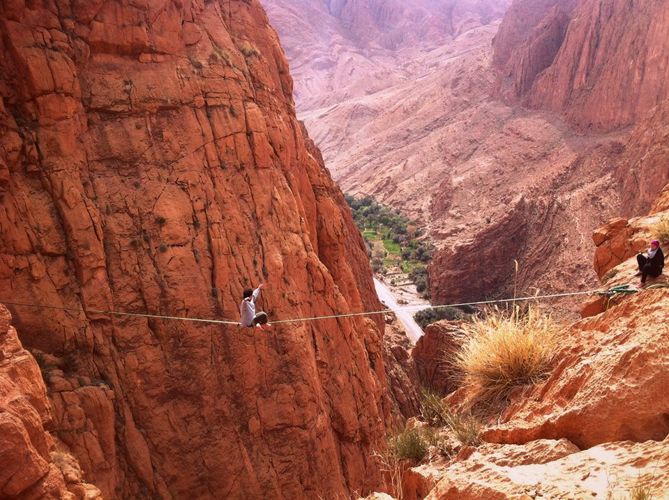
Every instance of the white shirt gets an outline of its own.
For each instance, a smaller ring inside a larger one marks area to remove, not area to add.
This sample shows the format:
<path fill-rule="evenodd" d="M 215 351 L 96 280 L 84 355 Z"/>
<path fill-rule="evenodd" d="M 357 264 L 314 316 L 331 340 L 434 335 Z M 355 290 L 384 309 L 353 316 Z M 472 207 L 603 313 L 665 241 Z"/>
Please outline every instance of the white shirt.
<path fill-rule="evenodd" d="M 240 312 L 241 322 L 242 326 L 247 327 L 253 326 L 253 321 L 255 317 L 256 313 L 256 307 L 255 302 L 258 297 L 260 293 L 260 286 L 254 290 L 251 297 L 245 298 L 242 301 L 240 305 Z"/>

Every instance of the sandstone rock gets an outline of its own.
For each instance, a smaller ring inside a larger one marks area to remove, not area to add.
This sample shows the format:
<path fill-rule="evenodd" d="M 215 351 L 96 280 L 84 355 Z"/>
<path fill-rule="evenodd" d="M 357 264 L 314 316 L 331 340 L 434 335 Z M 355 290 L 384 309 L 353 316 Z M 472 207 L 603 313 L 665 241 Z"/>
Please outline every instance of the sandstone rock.
<path fill-rule="evenodd" d="M 527 243 L 528 233 L 527 214 L 528 206 L 524 198 L 520 197 L 511 204 L 504 219 L 475 235 L 473 240 L 466 240 L 459 246 L 439 252 L 434 258 L 429 268 L 433 301 L 439 304 L 445 304 L 464 301 L 477 301 L 494 293 L 505 293 L 510 290 L 514 281 L 514 259 L 520 260 Z M 498 248 L 505 248 L 504 257 L 498 254 Z M 496 245 L 488 244 L 494 240 Z"/>
<path fill-rule="evenodd" d="M 396 413 L 408 418 L 417 415 L 420 409 L 420 405 L 418 392 L 419 382 L 415 361 L 411 353 L 413 353 L 411 343 L 404 330 L 393 315 L 391 322 L 386 327 L 384 337 L 386 377 L 394 400 L 398 409 Z"/>
<path fill-rule="evenodd" d="M 54 442 L 47 429 L 51 424 L 52 415 L 43 380 L 37 362 L 22 346 L 15 329 L 11 326 L 11 316 L 6 308 L 0 304 L 0 497 L 30 499 L 35 498 L 56 499 L 65 498 L 90 499 L 99 498 L 99 490 L 92 485 L 84 492 L 83 480 L 76 461 L 70 457 L 67 466 L 55 457 Z"/>
<path fill-rule="evenodd" d="M 635 488 L 646 488 L 654 497 L 665 498 L 669 487 L 669 480 L 664 472 L 669 465 L 667 442 L 648 441 L 644 443 L 622 442 L 609 443 L 579 452 L 567 449 L 564 455 L 540 462 L 518 463 L 511 461 L 498 462 L 499 458 L 504 456 L 506 446 L 494 450 L 477 452 L 465 461 L 455 463 L 446 469 L 444 477 L 426 498 L 437 500 L 455 499 L 464 500 L 522 498 L 595 498 L 628 497 Z"/>
<path fill-rule="evenodd" d="M 444 475 L 445 464 L 441 463 L 429 463 L 408 469 L 403 475 L 402 484 L 403 498 L 406 500 L 421 500 L 426 497 Z"/>
<path fill-rule="evenodd" d="M 538 1 L 515 1 L 505 15 L 493 43 L 494 53 L 493 63 L 500 71 L 500 80 L 497 92 L 508 99 L 514 100 L 523 96 L 531 89 L 537 77 L 542 71 L 551 66 L 564 40 L 572 11 L 576 5 L 576 0 L 542 0 Z"/>
<path fill-rule="evenodd" d="M 224 495 L 230 498 L 346 496 L 353 491 L 372 491 L 381 481 L 370 454 L 385 441 L 385 427 L 393 411 L 385 373 L 382 318 L 360 318 L 280 325 L 262 333 L 236 327 L 107 315 L 110 310 L 236 320 L 242 289 L 266 282 L 260 305 L 275 320 L 379 309 L 364 246 L 342 195 L 309 145 L 293 111 L 292 82 L 278 39 L 257 0 L 223 2 L 162 0 L 149 2 L 1 2 L 0 11 L 0 280 L 0 299 L 69 308 L 62 310 L 15 307 L 13 311 L 25 345 L 68 362 L 53 376 L 54 430 L 80 459 L 86 477 L 101 487 L 105 496 L 126 498 Z M 35 459 L 30 478 L 45 474 L 48 465 Z"/>
<path fill-rule="evenodd" d="M 607 442 L 627 440 L 639 441 L 664 439 L 669 432 L 669 423 L 666 416 L 669 412 L 669 399 L 664 388 L 669 381 L 665 367 L 669 354 L 669 329 L 665 328 L 669 293 L 665 290 L 648 290 L 630 297 L 621 303 L 596 317 L 579 321 L 561 333 L 561 346 L 556 356 L 557 364 L 546 382 L 529 388 L 515 398 L 501 416 L 499 425 L 495 425 L 484 432 L 483 438 L 488 441 L 504 443 L 523 443 L 542 438 L 553 439 L 566 438 L 583 449 Z"/>
<path fill-rule="evenodd" d="M 665 211 L 669 212 L 669 184 L 667 184 L 659 196 L 654 203 L 650 213 L 652 215 Z"/>
<path fill-rule="evenodd" d="M 611 278 L 607 273 L 614 273 L 614 268 L 622 263 L 647 249 L 653 236 L 650 228 L 668 214 L 661 212 L 655 212 L 652 216 L 638 217 L 629 220 L 621 219 L 615 219 L 596 231 L 593 235 L 593 240 L 597 246 L 594 258 L 594 268 L 600 279 L 604 279 L 608 284 L 613 285 Z"/>
<path fill-rule="evenodd" d="M 391 496 L 385 493 L 377 492 L 375 492 L 365 497 L 364 498 L 363 500 L 394 500 L 394 497 Z"/>
<path fill-rule="evenodd" d="M 457 388 L 458 382 L 453 372 L 453 366 L 449 363 L 448 359 L 460 345 L 461 332 L 457 324 L 443 321 L 429 325 L 425 330 L 425 335 L 421 337 L 412 351 L 411 355 L 414 362 L 421 386 L 432 389 L 444 395 L 449 393 Z"/>

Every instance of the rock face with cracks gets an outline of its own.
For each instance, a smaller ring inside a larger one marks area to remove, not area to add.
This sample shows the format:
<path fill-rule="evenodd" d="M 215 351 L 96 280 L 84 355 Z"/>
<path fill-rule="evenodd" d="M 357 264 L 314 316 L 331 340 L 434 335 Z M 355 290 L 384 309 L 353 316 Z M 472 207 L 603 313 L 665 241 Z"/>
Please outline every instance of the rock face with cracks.
<path fill-rule="evenodd" d="M 11 325 L 11 315 L 5 307 L 0 305 L 0 498 L 37 499 L 91 499 L 100 498 L 100 491 L 93 485 L 83 483 L 79 466 L 67 453 L 56 450 L 56 442 L 47 429 L 53 424 L 53 414 L 39 367 L 34 358 L 23 348 L 16 331 Z"/>
<path fill-rule="evenodd" d="M 362 318 L 276 325 L 269 331 L 139 317 L 115 317 L 100 311 L 121 311 L 236 320 L 243 288 L 266 282 L 259 305 L 274 320 L 378 309 L 364 246 L 342 196 L 307 142 L 293 110 L 291 78 L 278 40 L 257 0 L 191 0 L 30 2 L 6 0 L 0 8 L 0 301 L 50 305 L 68 310 L 12 306 L 23 344 L 50 359 L 46 375 L 53 407 L 53 429 L 80 460 L 85 473 L 109 498 L 206 496 L 294 498 L 343 495 L 372 488 L 380 478 L 369 456 L 383 441 L 391 406 L 384 368 L 381 320 Z M 44 457 L 47 445 L 37 441 L 34 455 Z M 38 459 L 35 480 L 46 468 Z"/>

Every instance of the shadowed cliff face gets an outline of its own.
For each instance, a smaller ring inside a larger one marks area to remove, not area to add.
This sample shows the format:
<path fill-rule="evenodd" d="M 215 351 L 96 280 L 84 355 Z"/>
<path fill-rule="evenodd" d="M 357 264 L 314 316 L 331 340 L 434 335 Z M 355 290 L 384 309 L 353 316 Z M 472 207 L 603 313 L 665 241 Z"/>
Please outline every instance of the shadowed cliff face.
<path fill-rule="evenodd" d="M 382 322 L 369 319 L 345 319 L 275 326 L 268 333 L 225 326 L 75 312 L 83 308 L 213 318 L 236 318 L 243 288 L 266 282 L 259 306 L 274 319 L 319 315 L 378 308 L 362 239 L 354 226 L 341 195 L 318 159 L 309 153 L 291 101 L 292 84 L 282 50 L 258 1 L 71 1 L 26 3 L 18 0 L 0 3 L 0 280 L 0 301 L 36 303 L 73 308 L 69 311 L 14 307 L 15 323 L 25 345 L 55 355 L 54 366 L 45 373 L 53 403 L 55 431 L 78 457 L 88 477 L 109 497 L 159 496 L 164 497 L 203 496 L 292 498 L 342 495 L 376 485 L 378 478 L 369 461 L 370 451 L 381 443 L 390 410 L 381 348 Z"/>

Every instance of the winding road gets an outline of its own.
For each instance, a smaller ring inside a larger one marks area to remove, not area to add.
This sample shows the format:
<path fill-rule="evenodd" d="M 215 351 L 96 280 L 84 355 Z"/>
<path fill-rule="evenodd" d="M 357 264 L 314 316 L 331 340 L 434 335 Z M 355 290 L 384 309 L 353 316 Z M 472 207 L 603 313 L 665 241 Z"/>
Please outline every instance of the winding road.
<path fill-rule="evenodd" d="M 430 308 L 430 304 L 410 305 L 411 310 L 403 309 L 404 306 L 399 305 L 394 295 L 388 286 L 376 278 L 374 278 L 375 289 L 379 298 L 387 307 L 393 311 L 403 326 L 409 339 L 415 344 L 424 333 L 419 324 L 414 320 L 413 315 L 417 312 L 421 310 Z"/>

